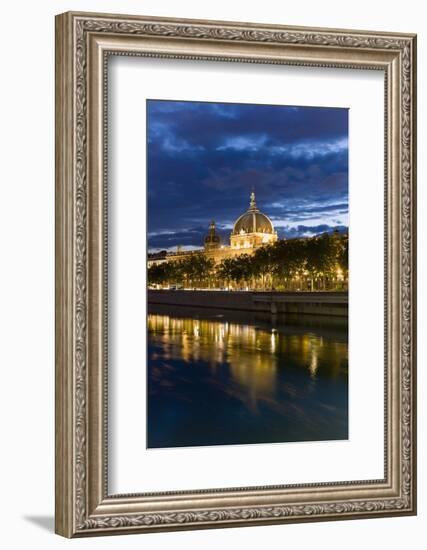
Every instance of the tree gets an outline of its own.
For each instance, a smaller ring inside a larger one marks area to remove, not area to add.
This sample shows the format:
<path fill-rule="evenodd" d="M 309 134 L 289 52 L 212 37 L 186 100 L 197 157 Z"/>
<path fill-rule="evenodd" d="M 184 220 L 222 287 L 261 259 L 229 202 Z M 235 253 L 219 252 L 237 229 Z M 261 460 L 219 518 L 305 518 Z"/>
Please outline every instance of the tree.
<path fill-rule="evenodd" d="M 220 281 L 223 281 L 228 288 L 230 283 L 233 279 L 233 259 L 227 258 L 222 260 L 216 270 L 217 275 Z"/>
<path fill-rule="evenodd" d="M 214 262 L 203 254 L 199 252 L 194 252 L 180 261 L 172 262 L 176 264 L 176 270 L 179 275 L 180 282 L 186 286 L 190 287 L 193 286 L 209 286 L 212 279 Z"/>
<path fill-rule="evenodd" d="M 234 257 L 224 259 L 218 266 L 202 252 L 192 252 L 179 261 L 171 261 L 151 266 L 148 271 L 148 284 L 182 284 L 189 288 L 193 286 L 217 288 L 220 286 L 233 284 L 253 288 L 265 289 L 274 287 L 283 290 L 323 290 L 339 288 L 345 288 L 348 274 L 348 235 L 342 235 L 338 233 L 326 234 L 314 237 L 283 240 L 258 248 L 253 255 L 244 254 Z"/>
<path fill-rule="evenodd" d="M 268 246 L 263 246 L 256 251 L 252 258 L 252 270 L 254 278 L 260 278 L 261 288 L 272 287 L 273 275 L 275 266 L 274 249 L 274 245 L 270 245 Z"/>
<path fill-rule="evenodd" d="M 295 281 L 303 274 L 306 264 L 306 260 L 305 239 L 291 239 L 287 240 L 277 241 L 273 246 L 272 252 L 273 262 L 273 273 L 278 285 L 286 289 L 292 289 L 295 285 Z"/>
<path fill-rule="evenodd" d="M 157 284 L 162 285 L 171 282 L 177 276 L 172 262 L 164 262 L 159 264 L 155 264 L 149 267 L 147 274 L 149 284 Z"/>

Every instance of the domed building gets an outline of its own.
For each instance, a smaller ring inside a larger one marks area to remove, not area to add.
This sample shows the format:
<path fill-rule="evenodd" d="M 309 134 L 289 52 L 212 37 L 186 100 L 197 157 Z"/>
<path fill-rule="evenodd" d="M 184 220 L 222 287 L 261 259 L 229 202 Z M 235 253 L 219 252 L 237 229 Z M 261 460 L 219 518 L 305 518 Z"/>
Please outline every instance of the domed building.
<path fill-rule="evenodd" d="M 254 248 L 277 241 L 278 237 L 272 222 L 269 217 L 260 211 L 256 206 L 255 193 L 252 192 L 250 198 L 250 205 L 248 210 L 238 218 L 234 225 L 230 240 L 232 249 L 247 249 Z"/>
<path fill-rule="evenodd" d="M 165 261 L 179 261 L 193 254 L 202 252 L 209 258 L 218 263 L 224 259 L 238 256 L 242 254 L 253 254 L 259 247 L 273 243 L 278 240 L 278 236 L 269 217 L 258 209 L 255 198 L 255 194 L 253 191 L 250 196 L 250 202 L 248 210 L 238 217 L 233 227 L 230 237 L 230 244 L 225 244 L 221 242 L 221 238 L 216 230 L 215 221 L 211 221 L 208 231 L 203 241 L 203 248 L 198 250 L 184 251 L 179 246 L 176 252 L 165 252 L 160 260 L 157 254 L 150 254 L 148 260 L 148 266 Z"/>

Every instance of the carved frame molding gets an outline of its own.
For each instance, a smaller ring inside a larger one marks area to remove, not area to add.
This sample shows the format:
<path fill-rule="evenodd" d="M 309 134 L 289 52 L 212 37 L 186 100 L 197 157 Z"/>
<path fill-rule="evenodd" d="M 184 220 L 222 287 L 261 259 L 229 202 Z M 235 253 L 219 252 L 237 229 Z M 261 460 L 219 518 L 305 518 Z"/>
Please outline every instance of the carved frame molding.
<path fill-rule="evenodd" d="M 67 537 L 138 532 L 414 514 L 416 509 L 415 348 L 415 117 L 416 39 L 415 35 L 289 27 L 223 22 L 183 20 L 70 12 L 56 17 L 56 408 L 56 532 Z M 109 55 L 129 55 L 256 63 L 279 63 L 326 67 L 366 68 L 385 71 L 385 86 L 386 240 L 387 307 L 386 312 L 386 418 L 385 479 L 359 482 L 310 484 L 296 486 L 258 487 L 127 495 L 108 495 L 106 472 L 107 464 L 106 341 L 105 234 L 106 202 L 106 60 Z"/>

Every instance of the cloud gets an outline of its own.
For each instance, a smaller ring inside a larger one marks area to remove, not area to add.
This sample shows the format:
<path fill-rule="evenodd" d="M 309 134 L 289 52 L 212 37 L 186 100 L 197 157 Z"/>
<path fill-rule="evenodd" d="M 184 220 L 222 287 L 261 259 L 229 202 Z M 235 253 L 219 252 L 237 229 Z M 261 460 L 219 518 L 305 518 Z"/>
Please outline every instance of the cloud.
<path fill-rule="evenodd" d="M 178 136 L 185 137 L 192 136 L 193 143 L 214 148 L 221 146 L 228 139 L 233 137 L 266 136 L 270 145 L 292 143 L 301 140 L 326 140 L 339 137 L 347 138 L 348 128 L 347 110 L 340 108 L 296 107 L 267 105 L 237 104 L 199 102 L 167 101 L 157 101 L 149 100 L 148 105 L 148 119 L 149 125 L 155 124 L 159 125 Z"/>
<path fill-rule="evenodd" d="M 149 100 L 147 111 L 147 136 L 148 225 L 150 246 L 172 243 L 192 246 L 200 243 L 210 220 L 215 219 L 220 226 L 230 228 L 238 216 L 248 208 L 250 191 L 255 188 L 258 206 L 273 219 L 276 225 L 334 225 L 333 220 L 341 220 L 345 226 L 348 213 L 348 115 L 346 109 L 255 105 Z M 143 138 L 140 147 L 146 147 Z"/>
<path fill-rule="evenodd" d="M 313 226 L 299 225 L 295 227 L 286 226 L 278 227 L 278 232 L 282 238 L 310 237 L 326 233 L 330 233 L 334 231 L 344 232 L 348 231 L 348 227 L 345 225 L 337 225 L 319 224 L 321 225 Z"/>
<path fill-rule="evenodd" d="M 322 157 L 348 150 L 348 141 L 347 137 L 340 137 L 330 140 L 301 140 L 294 143 L 283 143 L 277 142 L 273 143 L 269 142 L 268 136 L 264 135 L 243 136 L 239 135 L 225 138 L 223 143 L 215 149 L 218 151 L 234 151 L 259 152 L 261 149 L 264 156 L 271 157 L 278 156 L 288 158 L 298 159 L 303 158 L 312 160 L 318 157 Z"/>
<path fill-rule="evenodd" d="M 266 145 L 267 139 L 267 135 L 247 136 L 238 135 L 231 137 L 225 138 L 223 143 L 216 148 L 217 151 L 231 150 L 234 151 L 259 151 L 260 148 Z"/>

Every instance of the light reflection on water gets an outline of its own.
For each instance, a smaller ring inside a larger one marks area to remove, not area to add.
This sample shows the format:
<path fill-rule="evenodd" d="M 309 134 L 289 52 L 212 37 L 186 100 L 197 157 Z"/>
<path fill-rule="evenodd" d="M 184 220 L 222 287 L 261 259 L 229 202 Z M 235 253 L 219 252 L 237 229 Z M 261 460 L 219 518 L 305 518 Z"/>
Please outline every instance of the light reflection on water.
<path fill-rule="evenodd" d="M 191 311 L 191 316 L 184 316 L 182 308 L 166 314 L 160 309 L 148 314 L 148 447 L 165 447 L 338 439 L 347 439 L 347 329 L 292 326 L 250 319 L 250 314 L 237 316 L 226 313 L 217 314 Z"/>

